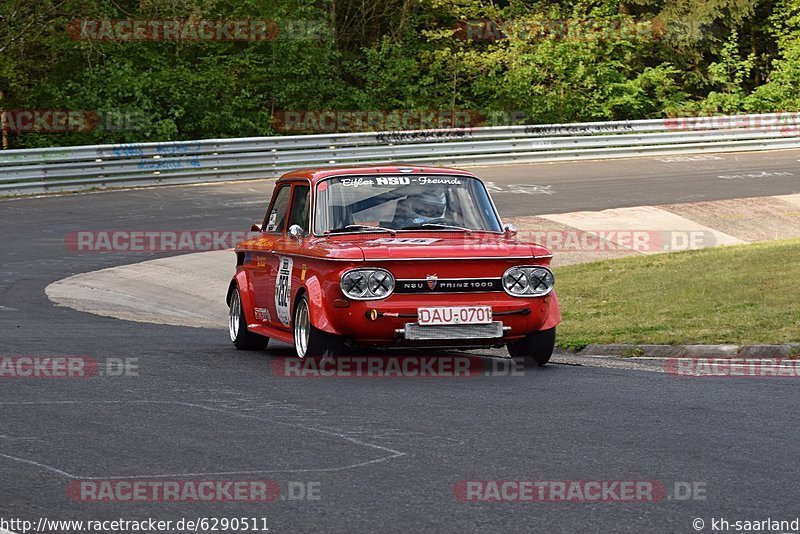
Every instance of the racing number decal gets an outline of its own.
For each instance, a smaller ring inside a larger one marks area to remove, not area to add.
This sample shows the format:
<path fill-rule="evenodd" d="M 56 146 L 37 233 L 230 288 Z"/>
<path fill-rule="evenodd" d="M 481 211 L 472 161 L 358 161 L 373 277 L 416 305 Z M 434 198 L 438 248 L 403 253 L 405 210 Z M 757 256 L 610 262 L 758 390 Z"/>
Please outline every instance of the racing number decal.
<path fill-rule="evenodd" d="M 293 258 L 279 257 L 280 264 L 276 281 L 275 296 L 275 303 L 278 318 L 283 325 L 288 327 L 290 323 L 290 309 L 289 302 L 291 294 L 291 277 L 293 266 Z"/>

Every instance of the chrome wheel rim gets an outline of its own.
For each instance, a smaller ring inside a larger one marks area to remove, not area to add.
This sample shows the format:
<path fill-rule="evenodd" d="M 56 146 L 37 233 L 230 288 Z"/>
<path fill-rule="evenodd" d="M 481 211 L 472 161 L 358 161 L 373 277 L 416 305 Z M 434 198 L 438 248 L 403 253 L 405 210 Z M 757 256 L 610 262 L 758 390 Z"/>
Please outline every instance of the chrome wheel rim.
<path fill-rule="evenodd" d="M 229 312 L 229 333 L 231 341 L 235 342 L 238 336 L 240 324 L 240 312 L 241 314 L 240 296 L 238 290 L 235 290 L 231 297 Z"/>
<path fill-rule="evenodd" d="M 306 300 L 302 299 L 299 304 L 295 315 L 294 328 L 294 334 L 295 346 L 298 357 L 302 359 L 306 357 L 308 346 L 310 331 L 310 325 L 308 305 Z"/>

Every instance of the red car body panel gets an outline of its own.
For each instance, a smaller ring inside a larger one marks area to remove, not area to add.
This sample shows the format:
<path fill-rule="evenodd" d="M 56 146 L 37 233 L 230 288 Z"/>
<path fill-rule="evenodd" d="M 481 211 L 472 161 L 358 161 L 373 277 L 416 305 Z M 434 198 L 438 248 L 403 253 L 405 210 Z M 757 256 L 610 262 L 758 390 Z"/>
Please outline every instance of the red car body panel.
<path fill-rule="evenodd" d="M 533 331 L 550 329 L 560 323 L 561 317 L 557 298 L 554 291 L 542 297 L 518 297 L 507 294 L 505 290 L 437 293 L 394 293 L 382 300 L 354 300 L 346 297 L 340 286 L 341 275 L 353 268 L 378 267 L 390 271 L 396 280 L 423 280 L 434 276 L 438 281 L 459 280 L 499 279 L 512 266 L 549 266 L 552 255 L 548 250 L 534 243 L 527 243 L 508 233 L 475 231 L 471 233 L 439 231 L 398 232 L 395 236 L 378 233 L 339 234 L 323 236 L 309 235 L 302 239 L 291 238 L 285 230 L 281 233 L 267 232 L 236 245 L 237 269 L 228 292 L 238 286 L 249 331 L 292 344 L 291 317 L 301 292 L 308 295 L 311 320 L 314 327 L 328 333 L 347 337 L 360 344 L 388 346 L 421 344 L 417 342 L 398 341 L 398 333 L 407 323 L 414 322 L 419 306 L 462 306 L 491 305 L 494 317 L 506 326 L 503 338 L 484 342 L 495 345 L 518 340 Z M 329 177 L 392 174 L 444 175 L 478 178 L 465 170 L 419 167 L 376 167 L 295 171 L 282 176 L 276 184 L 275 191 L 284 183 L 310 185 L 310 206 L 313 214 L 316 197 L 316 184 Z M 424 244 L 392 244 L 394 237 L 407 237 L 422 240 Z"/>

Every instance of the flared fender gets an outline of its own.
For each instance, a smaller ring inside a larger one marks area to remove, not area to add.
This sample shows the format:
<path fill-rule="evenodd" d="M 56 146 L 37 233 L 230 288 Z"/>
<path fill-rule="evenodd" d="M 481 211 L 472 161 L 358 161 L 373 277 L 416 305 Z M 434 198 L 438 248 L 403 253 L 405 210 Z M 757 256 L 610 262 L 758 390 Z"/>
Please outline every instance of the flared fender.
<path fill-rule="evenodd" d="M 305 280 L 304 288 L 308 296 L 309 305 L 312 325 L 316 328 L 327 333 L 339 335 L 339 331 L 335 329 L 331 322 L 330 316 L 332 304 L 330 301 L 326 302 L 321 284 L 318 277 L 313 275 Z M 295 304 L 299 296 L 299 292 L 295 299 Z"/>
<path fill-rule="evenodd" d="M 549 306 L 546 322 L 542 325 L 541 330 L 548 330 L 560 324 L 561 320 L 561 316 L 560 309 L 555 291 L 550 293 Z"/>
<path fill-rule="evenodd" d="M 234 288 L 238 286 L 244 312 L 246 323 L 251 325 L 256 323 L 254 311 L 253 288 L 246 271 L 241 270 L 235 274 L 229 286 L 225 301 L 229 305 Z"/>

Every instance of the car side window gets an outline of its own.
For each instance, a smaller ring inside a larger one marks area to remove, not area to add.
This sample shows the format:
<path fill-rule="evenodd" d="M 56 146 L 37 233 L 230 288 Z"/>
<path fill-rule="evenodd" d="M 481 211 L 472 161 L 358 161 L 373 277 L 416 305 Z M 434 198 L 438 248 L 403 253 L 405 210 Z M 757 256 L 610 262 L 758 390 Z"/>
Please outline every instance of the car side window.
<path fill-rule="evenodd" d="M 291 185 L 284 185 L 278 191 L 265 219 L 263 228 L 265 232 L 270 232 L 281 233 L 284 231 L 291 190 Z"/>
<path fill-rule="evenodd" d="M 308 186 L 295 186 L 289 216 L 289 227 L 296 224 L 300 226 L 303 230 L 304 235 L 308 234 L 310 227 L 309 215 L 310 207 L 310 201 L 309 197 L 310 189 Z"/>

